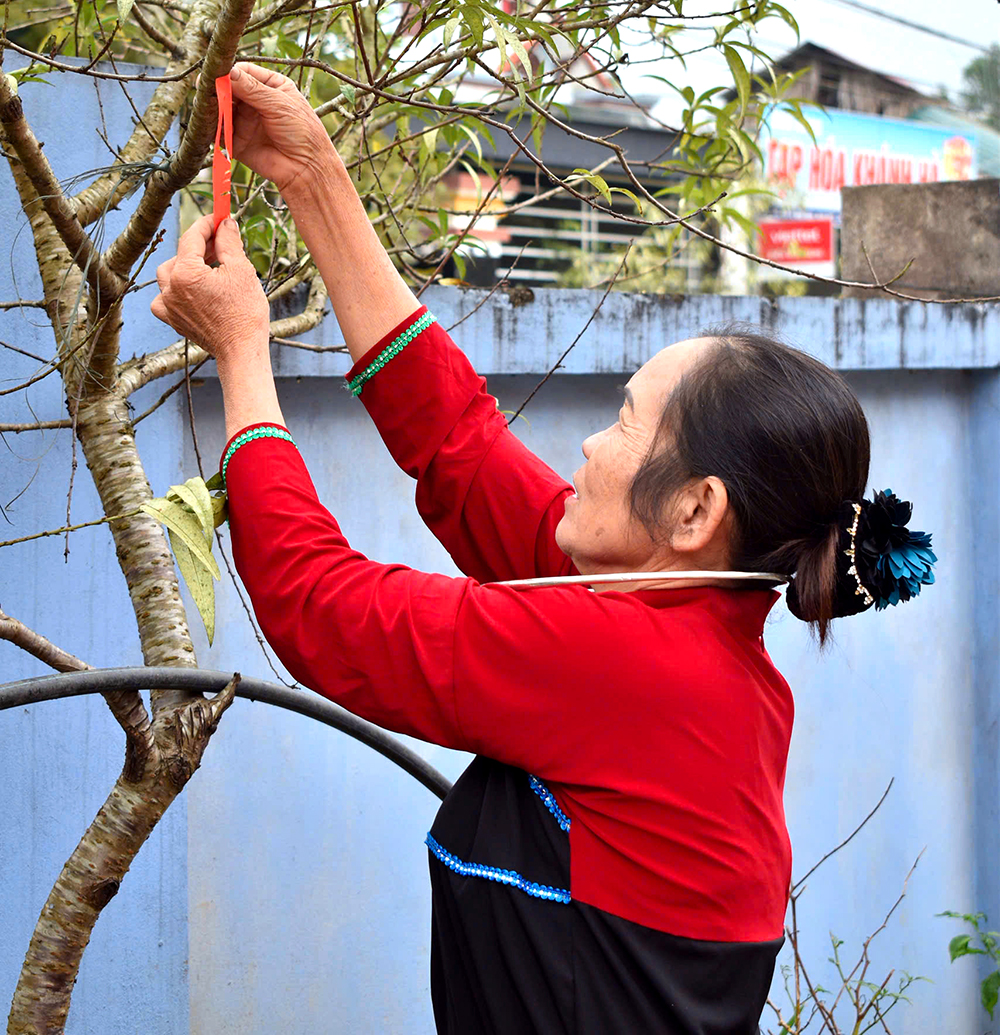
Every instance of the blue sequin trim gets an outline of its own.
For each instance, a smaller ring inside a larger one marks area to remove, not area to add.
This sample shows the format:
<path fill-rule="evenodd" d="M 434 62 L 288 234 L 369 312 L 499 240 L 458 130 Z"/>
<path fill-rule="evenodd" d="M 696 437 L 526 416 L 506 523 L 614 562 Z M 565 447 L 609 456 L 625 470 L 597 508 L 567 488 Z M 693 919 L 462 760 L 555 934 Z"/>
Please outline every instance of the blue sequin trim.
<path fill-rule="evenodd" d="M 571 821 L 560 808 L 552 792 L 536 777 L 529 774 L 529 781 L 531 788 L 544 804 L 548 811 L 554 816 L 559 826 L 564 832 L 569 832 Z"/>
<path fill-rule="evenodd" d="M 448 868 L 463 876 L 478 877 L 504 884 L 518 889 L 531 896 L 546 900 L 567 904 L 572 900 L 568 890 L 541 885 L 527 880 L 515 871 L 473 863 L 469 863 L 459 859 L 446 850 L 428 833 L 425 842 L 432 853 Z"/>

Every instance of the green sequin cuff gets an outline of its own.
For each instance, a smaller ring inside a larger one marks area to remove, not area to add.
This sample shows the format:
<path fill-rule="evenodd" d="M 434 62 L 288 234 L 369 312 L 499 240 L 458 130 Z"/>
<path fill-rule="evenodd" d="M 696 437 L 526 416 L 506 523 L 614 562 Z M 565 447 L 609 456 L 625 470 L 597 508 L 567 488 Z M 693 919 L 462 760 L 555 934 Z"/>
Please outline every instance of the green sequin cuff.
<path fill-rule="evenodd" d="M 351 394 L 357 397 L 361 393 L 363 386 L 391 360 L 396 356 L 413 340 L 437 320 L 432 314 L 426 312 L 413 323 L 390 343 L 365 370 L 349 381 L 347 387 Z"/>
<path fill-rule="evenodd" d="M 224 484 L 228 467 L 233 457 L 241 447 L 257 439 L 268 438 L 275 438 L 283 440 L 295 445 L 293 438 L 288 431 L 281 427 L 269 425 L 260 425 L 239 433 L 231 442 L 224 455 L 221 466 L 221 476 Z"/>

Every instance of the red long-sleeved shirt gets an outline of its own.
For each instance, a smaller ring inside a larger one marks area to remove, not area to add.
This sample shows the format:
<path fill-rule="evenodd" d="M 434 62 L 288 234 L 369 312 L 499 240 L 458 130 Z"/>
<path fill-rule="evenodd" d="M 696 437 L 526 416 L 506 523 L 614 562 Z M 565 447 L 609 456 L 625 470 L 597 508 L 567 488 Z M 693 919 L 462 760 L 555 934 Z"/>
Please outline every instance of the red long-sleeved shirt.
<path fill-rule="evenodd" d="M 512 435 L 484 383 L 439 326 L 433 323 L 363 386 L 361 396 L 395 461 L 417 481 L 416 502 L 423 518 L 468 578 L 453 578 L 369 560 L 348 545 L 337 523 L 320 502 L 296 447 L 276 438 L 257 439 L 235 451 L 226 473 L 234 556 L 265 635 L 295 679 L 381 726 L 528 770 L 543 779 L 570 820 L 572 898 L 644 926 L 687 938 L 729 942 L 780 939 L 792 864 L 781 799 L 794 705 L 789 691 L 763 647 L 762 625 L 777 595 L 770 591 L 700 588 L 596 593 L 579 586 L 518 591 L 492 582 L 574 571 L 552 536 L 571 488 Z M 413 318 L 377 344 L 350 374 L 360 372 Z"/>

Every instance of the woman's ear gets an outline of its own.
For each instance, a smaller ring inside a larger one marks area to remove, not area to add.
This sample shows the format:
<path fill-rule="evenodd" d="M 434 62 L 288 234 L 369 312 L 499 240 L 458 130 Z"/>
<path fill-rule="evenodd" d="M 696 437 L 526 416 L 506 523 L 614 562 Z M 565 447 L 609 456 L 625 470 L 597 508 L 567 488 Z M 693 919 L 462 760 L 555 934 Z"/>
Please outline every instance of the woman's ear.
<path fill-rule="evenodd" d="M 729 502 L 726 487 L 719 477 L 711 476 L 692 481 L 678 493 L 673 510 L 673 525 L 670 537 L 670 546 L 676 552 L 690 555 L 704 551 L 728 553 Z"/>

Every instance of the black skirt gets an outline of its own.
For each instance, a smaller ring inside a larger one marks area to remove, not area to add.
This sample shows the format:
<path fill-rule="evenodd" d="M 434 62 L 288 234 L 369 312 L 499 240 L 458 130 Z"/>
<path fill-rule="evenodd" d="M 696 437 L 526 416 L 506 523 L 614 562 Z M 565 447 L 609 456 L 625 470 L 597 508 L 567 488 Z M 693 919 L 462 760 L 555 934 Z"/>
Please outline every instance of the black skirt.
<path fill-rule="evenodd" d="M 756 1035 L 782 939 L 751 943 L 702 941 L 679 937 L 616 916 L 571 899 L 569 821 L 543 783 L 521 770 L 478 756 L 459 779 L 441 807 L 428 838 L 433 901 L 431 973 L 432 997 L 438 1035 Z"/>

